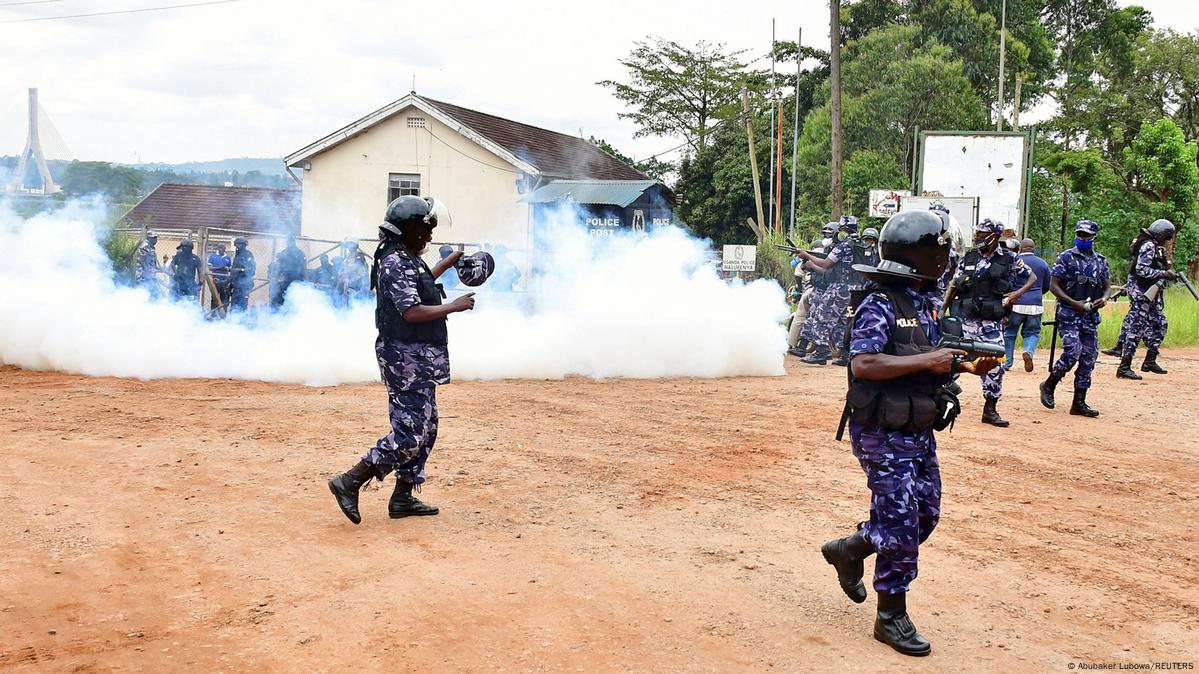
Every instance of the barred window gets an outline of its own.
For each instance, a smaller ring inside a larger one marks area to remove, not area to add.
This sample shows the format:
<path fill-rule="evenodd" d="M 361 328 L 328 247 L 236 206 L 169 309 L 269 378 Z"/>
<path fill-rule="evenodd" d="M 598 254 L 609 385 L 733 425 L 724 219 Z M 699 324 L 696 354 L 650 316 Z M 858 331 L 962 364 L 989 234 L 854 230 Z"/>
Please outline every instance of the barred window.
<path fill-rule="evenodd" d="M 411 174 L 389 173 L 388 196 L 388 203 L 401 196 L 408 195 L 420 196 L 420 174 Z"/>

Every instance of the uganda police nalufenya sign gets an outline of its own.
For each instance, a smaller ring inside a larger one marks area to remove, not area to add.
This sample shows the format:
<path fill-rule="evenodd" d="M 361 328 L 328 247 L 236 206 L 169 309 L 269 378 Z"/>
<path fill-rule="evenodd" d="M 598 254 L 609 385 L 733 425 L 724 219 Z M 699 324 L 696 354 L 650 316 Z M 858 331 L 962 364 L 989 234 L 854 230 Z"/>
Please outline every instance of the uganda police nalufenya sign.
<path fill-rule="evenodd" d="M 756 245 L 723 245 L 722 270 L 726 272 L 747 272 L 755 270 L 756 262 Z"/>
<path fill-rule="evenodd" d="M 901 198 L 911 196 L 911 190 L 882 190 L 869 190 L 869 217 L 887 218 L 898 212 Z"/>

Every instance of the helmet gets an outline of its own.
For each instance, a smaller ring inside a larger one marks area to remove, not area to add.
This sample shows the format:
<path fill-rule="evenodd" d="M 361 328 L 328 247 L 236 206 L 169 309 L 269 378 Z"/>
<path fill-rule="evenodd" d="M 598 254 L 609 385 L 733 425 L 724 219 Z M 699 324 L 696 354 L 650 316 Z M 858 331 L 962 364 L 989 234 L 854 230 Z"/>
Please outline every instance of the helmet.
<path fill-rule="evenodd" d="M 944 203 L 938 202 L 934 202 L 929 205 L 929 210 L 932 211 L 946 214 L 946 215 L 950 214 L 950 210 Z"/>
<path fill-rule="evenodd" d="M 194 248 L 194 243 L 190 240 L 185 239 L 179 244 L 178 248 L 190 251 Z"/>
<path fill-rule="evenodd" d="M 822 234 L 827 236 L 831 236 L 836 233 L 840 223 L 834 222 L 828 222 L 821 230 Z"/>
<path fill-rule="evenodd" d="M 1088 219 L 1078 220 L 1075 229 L 1075 233 L 1081 233 L 1093 236 L 1097 234 L 1099 229 L 1098 223 Z"/>
<path fill-rule="evenodd" d="M 358 245 L 356 241 L 352 239 L 344 239 L 340 244 L 340 248 L 348 250 L 357 249 Z"/>
<path fill-rule="evenodd" d="M 947 266 L 951 240 L 951 234 L 944 220 L 935 212 L 914 210 L 900 212 L 890 217 L 882 228 L 879 239 L 880 260 L 876 266 L 859 264 L 853 265 L 853 269 L 873 280 L 883 281 L 897 279 L 920 280 L 937 280 Z"/>
<path fill-rule="evenodd" d="M 243 237 L 236 237 L 233 241 L 235 248 L 245 248 L 248 244 L 248 240 Z"/>
<path fill-rule="evenodd" d="M 857 232 L 858 228 L 858 217 L 846 215 L 840 218 L 840 228 L 850 232 Z"/>
<path fill-rule="evenodd" d="M 1171 240 L 1175 235 L 1175 227 L 1173 223 L 1166 219 L 1157 219 L 1145 231 L 1157 241 L 1162 242 Z"/>
<path fill-rule="evenodd" d="M 877 241 L 879 237 L 878 229 L 871 227 L 866 229 L 861 233 L 860 238 L 865 239 L 869 238 Z"/>
<path fill-rule="evenodd" d="M 158 237 L 155 232 L 151 230 L 147 230 L 145 233 L 145 239 L 152 241 L 156 241 Z"/>
<path fill-rule="evenodd" d="M 991 220 L 989 217 L 980 221 L 975 227 L 975 232 L 984 232 L 993 234 L 1002 235 L 1004 228 L 1004 224 L 997 220 Z"/>
<path fill-rule="evenodd" d="M 388 205 L 383 223 L 380 227 L 381 232 L 385 234 L 400 235 L 404 226 L 410 224 L 419 223 L 435 227 L 439 224 L 450 226 L 448 209 L 440 202 L 431 198 L 423 198 L 412 195 L 405 195 L 394 200 Z"/>
<path fill-rule="evenodd" d="M 476 287 L 483 284 L 493 273 L 496 265 L 493 256 L 489 253 L 482 250 L 473 254 L 460 257 L 455 265 L 459 278 L 464 285 L 471 287 Z"/>

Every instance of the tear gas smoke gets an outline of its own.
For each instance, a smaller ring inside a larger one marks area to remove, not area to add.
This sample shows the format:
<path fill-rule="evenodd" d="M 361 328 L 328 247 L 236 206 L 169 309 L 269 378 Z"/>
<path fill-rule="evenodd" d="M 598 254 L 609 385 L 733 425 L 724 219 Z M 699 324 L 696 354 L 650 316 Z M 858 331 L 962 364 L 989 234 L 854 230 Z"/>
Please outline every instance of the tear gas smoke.
<path fill-rule="evenodd" d="M 649 234 L 598 240 L 574 227 L 555 227 L 535 257 L 544 271 L 531 294 L 479 293 L 476 310 L 450 317 L 452 376 L 457 379 L 593 377 L 711 377 L 782 374 L 785 333 L 780 322 L 787 315 L 782 291 L 774 282 L 724 283 L 708 263 L 704 244 L 671 227 Z M 260 319 L 254 326 L 233 321 L 205 321 L 195 305 L 151 301 L 144 290 L 114 284 L 108 259 L 97 242 L 97 226 L 104 214 L 97 204 L 72 203 L 57 211 L 23 220 L 0 204 L 0 363 L 97 376 L 152 378 L 226 378 L 321 385 L 378 380 L 374 351 L 373 301 L 336 310 L 321 292 L 306 284 L 295 284 L 288 290 L 287 311 Z"/>

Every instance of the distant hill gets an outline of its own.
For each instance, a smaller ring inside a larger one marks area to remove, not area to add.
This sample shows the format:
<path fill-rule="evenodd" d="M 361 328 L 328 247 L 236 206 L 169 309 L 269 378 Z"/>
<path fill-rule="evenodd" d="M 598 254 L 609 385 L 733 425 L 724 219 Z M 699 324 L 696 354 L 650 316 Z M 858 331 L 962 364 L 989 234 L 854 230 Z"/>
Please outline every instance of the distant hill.
<path fill-rule="evenodd" d="M 148 171 L 167 171 L 175 173 L 226 173 L 235 171 L 241 174 L 256 171 L 264 175 L 277 176 L 285 176 L 286 174 L 282 158 L 260 158 L 244 157 L 211 161 L 176 163 L 178 164 L 156 163 L 128 164 L 132 167 Z"/>

